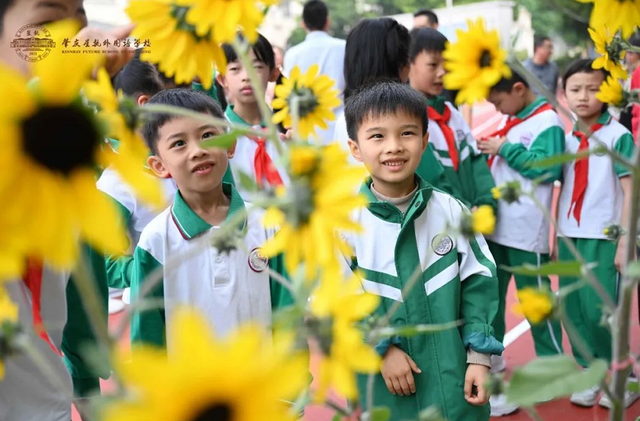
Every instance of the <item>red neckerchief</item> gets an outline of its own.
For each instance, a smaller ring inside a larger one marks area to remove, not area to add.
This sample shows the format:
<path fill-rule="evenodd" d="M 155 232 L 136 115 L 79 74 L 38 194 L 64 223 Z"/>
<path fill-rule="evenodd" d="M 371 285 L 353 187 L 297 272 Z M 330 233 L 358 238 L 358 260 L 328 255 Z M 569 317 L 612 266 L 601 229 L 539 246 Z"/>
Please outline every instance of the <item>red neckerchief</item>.
<path fill-rule="evenodd" d="M 514 127 L 534 116 L 539 114 L 545 111 L 553 110 L 552 104 L 546 103 L 537 108 L 533 113 L 522 119 L 515 117 L 509 117 L 509 118 L 504 126 L 496 131 L 485 138 L 496 137 L 502 137 L 507 136 L 508 132 Z M 495 155 L 488 157 L 487 162 L 490 168 L 495 158 Z"/>
<path fill-rule="evenodd" d="M 428 114 L 428 118 L 436 122 L 442 131 L 447 143 L 450 158 L 451 158 L 454 170 L 457 171 L 459 162 L 459 157 L 454 134 L 452 130 L 448 125 L 451 116 L 451 112 L 448 106 L 444 105 L 443 114 L 439 114 L 433 107 L 429 106 L 427 108 Z"/>
<path fill-rule="evenodd" d="M 571 201 L 567 217 L 570 217 L 573 209 L 573 214 L 579 226 L 581 217 L 581 212 L 588 182 L 589 162 L 589 157 L 583 157 L 576 160 L 575 167 L 575 174 L 574 185 L 572 193 Z M 588 136 L 579 130 L 573 130 L 573 135 L 580 139 L 580 144 L 577 152 L 588 150 L 589 147 Z M 603 124 L 597 123 L 590 127 L 591 134 L 593 134 L 603 126 Z"/>

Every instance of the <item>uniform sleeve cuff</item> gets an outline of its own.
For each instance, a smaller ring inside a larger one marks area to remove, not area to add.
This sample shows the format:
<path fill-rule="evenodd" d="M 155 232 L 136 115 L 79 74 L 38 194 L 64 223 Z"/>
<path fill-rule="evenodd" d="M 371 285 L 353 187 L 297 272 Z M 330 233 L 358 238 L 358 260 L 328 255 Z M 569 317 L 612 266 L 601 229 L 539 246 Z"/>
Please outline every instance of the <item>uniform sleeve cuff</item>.
<path fill-rule="evenodd" d="M 491 367 L 491 360 L 490 355 L 479 353 L 471 349 L 467 349 L 467 364 L 476 364 Z"/>

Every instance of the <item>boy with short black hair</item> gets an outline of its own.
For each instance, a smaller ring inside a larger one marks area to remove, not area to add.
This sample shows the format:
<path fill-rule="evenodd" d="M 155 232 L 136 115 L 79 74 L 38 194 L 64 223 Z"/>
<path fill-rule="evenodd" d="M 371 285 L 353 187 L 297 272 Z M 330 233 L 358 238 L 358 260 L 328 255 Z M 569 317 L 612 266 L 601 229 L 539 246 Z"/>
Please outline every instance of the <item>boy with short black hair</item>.
<path fill-rule="evenodd" d="M 564 166 L 563 186 L 558 203 L 559 234 L 568 237 L 588 263 L 594 263 L 592 270 L 601 286 L 611 299 L 615 301 L 618 291 L 618 279 L 622 271 L 628 236 L 624 235 L 616 242 L 608 240 L 604 229 L 613 224 L 621 224 L 626 221 L 630 211 L 632 183 L 629 169 L 613 161 L 609 155 L 593 151 L 596 147 L 603 146 L 629 159 L 633 156 L 635 145 L 631 133 L 612 117 L 607 110 L 607 105 L 598 100 L 596 95 L 608 75 L 603 69 L 594 70 L 592 59 L 584 59 L 571 63 L 562 80 L 569 108 L 575 113 L 582 125 L 577 124 L 566 136 L 567 153 L 575 154 L 581 151 L 592 150 L 588 158 L 570 162 Z M 603 302 L 592 286 L 585 285 L 564 298 L 567 316 L 581 337 L 582 342 L 594 357 L 612 362 L 612 338 L 609 329 L 601 323 Z M 600 391 L 599 385 L 571 395 L 570 402 L 582 406 L 593 406 Z M 558 241 L 558 260 L 563 261 L 575 261 L 574 257 L 563 241 Z M 583 367 L 588 367 L 587 356 L 583 355 L 579 346 L 572 346 L 573 354 L 577 362 Z M 627 407 L 640 397 L 639 393 L 628 387 L 623 404 Z M 580 282 L 579 278 L 559 276 L 560 286 L 564 288 Z M 604 394 L 598 403 L 602 406 L 612 408 L 611 400 Z M 637 383 L 637 378 L 630 377 L 630 383 Z"/>
<path fill-rule="evenodd" d="M 416 171 L 429 137 L 427 130 L 428 122 L 424 98 L 409 86 L 395 82 L 383 81 L 363 88 L 348 98 L 345 110 L 350 150 L 355 159 L 365 164 L 371 175 L 360 190 L 370 201 L 367 208 L 356 211 L 353 219 L 368 229 L 362 234 L 344 234 L 354 253 L 351 267 L 361 272 L 364 291 L 381 296 L 381 303 L 375 314 L 383 315 L 397 301 L 402 304 L 389 320 L 393 326 L 440 323 L 464 320 L 462 328 L 406 338 L 395 337 L 376 344 L 376 349 L 383 357 L 381 374 L 375 377 L 373 401 L 378 405 L 391 407 L 392 420 L 412 419 L 422 410 L 434 404 L 449 421 L 489 420 L 488 394 L 484 384 L 490 366 L 490 354 L 500 354 L 504 346 L 493 337 L 491 323 L 498 305 L 495 265 L 483 237 L 478 235 L 468 238 L 458 234 L 449 236 L 451 226 L 458 226 L 467 209 L 453 197 L 437 190 L 420 178 Z M 407 293 L 402 290 L 419 266 L 421 276 L 414 289 Z M 361 402 L 365 403 L 368 376 L 360 376 L 358 380 Z"/>
<path fill-rule="evenodd" d="M 562 169 L 560 165 L 547 168 L 534 167 L 530 164 L 564 152 L 565 146 L 564 126 L 558 115 L 545 98 L 536 96 L 525 79 L 512 69 L 512 76 L 501 80 L 490 90 L 489 101 L 501 112 L 506 115 L 498 130 L 486 139 L 478 142 L 478 149 L 492 156 L 487 160 L 497 186 L 514 181 L 519 182 L 523 191 L 533 191 L 539 203 L 550 210 L 553 193 L 553 182 L 561 177 Z M 499 201 L 498 218 L 494 234 L 489 237 L 490 250 L 497 263 L 500 300 L 500 307 L 494 323 L 497 339 L 503 340 L 505 332 L 505 304 L 508 285 L 512 275 L 502 267 L 513 267 L 528 264 L 538 267 L 549 261 L 549 241 L 550 225 L 543 212 L 529 197 L 521 196 L 518 201 L 511 203 Z M 537 356 L 559 355 L 563 353 L 560 322 L 549 320 L 531 327 Z M 514 275 L 518 290 L 525 288 L 551 289 L 548 276 L 532 276 Z M 501 394 L 492 397 L 492 416 L 506 415 L 517 410 L 517 406 L 509 404 Z M 504 361 L 495 361 L 494 370 L 504 370 Z"/>
<path fill-rule="evenodd" d="M 426 96 L 428 102 L 429 130 L 430 147 L 444 168 L 447 181 L 447 191 L 470 208 L 489 205 L 496 209 L 497 205 L 491 191 L 495 184 L 492 176 L 486 164 L 486 158 L 477 148 L 475 140 L 468 125 L 459 111 L 442 96 L 443 89 L 444 61 L 442 54 L 448 39 L 435 29 L 419 28 L 411 32 L 409 81 L 412 87 Z M 418 174 L 425 177 L 419 166 Z"/>
<path fill-rule="evenodd" d="M 272 46 L 266 38 L 259 34 L 256 42 L 252 47 L 249 53 L 255 71 L 258 75 L 260 84 L 260 92 L 254 92 L 247 73 L 240 62 L 234 48 L 228 44 L 222 45 L 227 61 L 226 71 L 224 75 L 219 73 L 216 77 L 221 86 L 228 92 L 231 103 L 226 107 L 225 116 L 229 122 L 241 125 L 250 126 L 256 129 L 265 129 L 266 125 L 261 114 L 257 98 L 264 98 L 268 82 L 277 81 L 279 70 L 275 65 L 275 58 Z M 239 180 L 239 173 L 243 172 L 255 180 L 258 186 L 273 187 L 289 183 L 289 178 L 283 168 L 279 166 L 279 154 L 275 145 L 258 136 L 238 136 L 237 141 L 236 153 L 230 160 L 230 167 L 235 180 Z M 251 192 L 245 190 L 242 186 L 238 185 L 238 191 L 245 200 L 250 200 Z"/>
<path fill-rule="evenodd" d="M 172 176 L 178 187 L 172 206 L 153 219 L 143 231 L 134 255 L 132 296 L 139 296 L 150 273 L 161 270 L 163 280 L 152 290 L 151 295 L 164 301 L 164 308 L 147 310 L 133 316 L 131 328 L 132 341 L 171 347 L 171 338 L 166 338 L 166 326 L 171 323 L 174 310 L 181 305 L 188 305 L 205 316 L 220 336 L 224 336 L 243 323 L 251 321 L 269 328 L 272 308 L 291 302 L 291 298 L 276 281 L 270 282 L 269 267 L 282 273 L 282 257 L 267 259 L 260 251 L 260 246 L 274 234 L 261 225 L 262 212 L 257 210 L 248 212 L 239 225 L 245 231 L 244 246 L 230 251 L 220 250 L 211 245 L 211 240 L 221 225 L 246 209 L 245 203 L 232 185 L 222 181 L 235 147 L 226 150 L 203 147 L 201 143 L 221 133 L 220 129 L 193 118 L 155 113 L 145 124 L 142 130 L 144 137 L 153 153 L 148 159 L 148 165 L 155 174 L 162 178 Z M 221 118 L 224 114 L 216 102 L 203 93 L 182 89 L 174 89 L 159 93 L 149 102 L 175 106 Z"/>

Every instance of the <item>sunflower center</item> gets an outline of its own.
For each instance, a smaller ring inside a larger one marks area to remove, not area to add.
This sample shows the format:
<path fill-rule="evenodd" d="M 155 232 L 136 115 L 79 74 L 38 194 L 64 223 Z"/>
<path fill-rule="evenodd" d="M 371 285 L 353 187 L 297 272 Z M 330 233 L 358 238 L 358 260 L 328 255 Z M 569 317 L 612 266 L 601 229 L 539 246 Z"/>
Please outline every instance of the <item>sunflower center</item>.
<path fill-rule="evenodd" d="M 206 408 L 202 411 L 194 418 L 190 421 L 231 421 L 233 418 L 233 412 L 231 407 L 227 404 L 223 404 L 217 403 Z"/>
<path fill-rule="evenodd" d="M 295 227 L 307 224 L 314 210 L 314 201 L 312 187 L 307 184 L 307 182 L 300 180 L 299 182 L 293 183 L 290 186 L 287 193 L 292 199 L 285 209 L 284 209 L 288 223 Z"/>
<path fill-rule="evenodd" d="M 25 153 L 38 163 L 52 171 L 59 172 L 66 176 L 76 169 L 82 167 L 88 167 L 94 164 L 95 151 L 99 144 L 101 137 L 88 112 L 75 107 L 44 107 L 23 122 L 22 126 L 24 138 L 23 148 Z"/>
<path fill-rule="evenodd" d="M 492 57 L 490 51 L 484 49 L 480 57 L 480 67 L 488 67 L 491 65 Z"/>
<path fill-rule="evenodd" d="M 318 99 L 315 93 L 312 89 L 308 87 L 304 87 L 296 86 L 293 90 L 293 95 L 289 98 L 298 97 L 298 107 L 299 117 L 303 118 L 314 111 L 318 107 L 319 103 Z M 290 109 L 292 109 L 292 104 L 290 99 L 288 104 Z"/>
<path fill-rule="evenodd" d="M 322 352 L 326 356 L 331 355 L 331 347 L 333 343 L 333 320 L 330 318 L 317 318 L 313 317 L 308 319 L 306 323 L 311 333 L 315 337 Z"/>

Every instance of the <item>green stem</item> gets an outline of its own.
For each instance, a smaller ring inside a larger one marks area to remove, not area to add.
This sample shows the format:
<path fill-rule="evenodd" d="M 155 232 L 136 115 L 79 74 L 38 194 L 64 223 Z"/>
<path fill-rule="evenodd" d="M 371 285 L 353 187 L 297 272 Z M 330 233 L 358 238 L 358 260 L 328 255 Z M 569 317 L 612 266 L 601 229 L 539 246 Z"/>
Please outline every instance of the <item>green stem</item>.
<path fill-rule="evenodd" d="M 402 297 L 406 297 L 410 292 L 421 277 L 422 273 L 422 268 L 418 265 L 411 276 L 409 280 L 405 286 L 401 291 Z M 399 309 L 403 302 L 395 301 L 391 306 L 387 312 L 383 317 L 377 324 L 378 327 L 384 327 L 388 325 L 395 312 Z M 374 343 L 376 338 L 372 338 L 372 340 Z"/>
<path fill-rule="evenodd" d="M 540 415 L 534 407 L 524 407 L 525 410 L 529 416 L 533 421 L 543 421 L 542 417 Z"/>
<path fill-rule="evenodd" d="M 627 241 L 623 264 L 625 271 L 620 289 L 620 298 L 611 322 L 613 341 L 613 361 L 619 363 L 629 361 L 629 337 L 632 299 L 636 281 L 626 273 L 627 265 L 635 258 L 638 216 L 640 193 L 640 148 L 635 148 L 633 160 L 635 164 L 632 169 L 631 208 L 626 221 L 622 221 L 627 227 Z M 624 399 L 627 379 L 632 370 L 631 365 L 625 369 L 613 369 L 613 394 L 615 398 L 609 419 L 613 421 L 623 421 L 625 412 Z"/>
<path fill-rule="evenodd" d="M 276 126 L 272 120 L 272 111 L 266 103 L 264 97 L 264 89 L 260 83 L 260 79 L 247 53 L 249 46 L 247 43 L 243 42 L 236 38 L 232 45 L 237 54 L 239 60 L 244 69 L 248 74 L 253 92 L 262 116 L 263 121 L 266 123 L 268 136 L 273 142 L 280 156 L 284 154 L 283 146 L 279 140 L 278 133 Z M 261 136 L 265 136 L 263 132 Z"/>
<path fill-rule="evenodd" d="M 347 409 L 343 408 L 339 405 L 327 399 L 324 402 L 326 406 L 330 408 L 343 417 L 349 417 L 353 414 Z"/>
<path fill-rule="evenodd" d="M 61 379 L 60 375 L 54 371 L 50 363 L 43 355 L 40 351 L 32 342 L 30 337 L 25 334 L 23 334 L 20 339 L 15 345 L 19 351 L 29 357 L 38 368 L 43 373 L 44 377 L 55 389 L 59 393 L 65 398 L 71 401 L 73 397 L 73 390 L 69 388 L 67 383 Z M 33 338 L 37 338 L 34 332 Z"/>
<path fill-rule="evenodd" d="M 609 312 L 613 312 L 616 306 L 612 299 L 606 292 L 600 283 L 597 279 L 590 266 L 583 257 L 570 239 L 563 235 L 558 223 L 551 215 L 550 211 L 539 201 L 533 192 L 529 192 L 524 194 L 530 198 L 542 213 L 547 221 L 548 221 L 553 225 L 556 235 L 565 245 L 574 258 L 579 262 L 584 271 L 584 278 L 588 283 L 596 292 Z"/>
<path fill-rule="evenodd" d="M 222 118 L 217 118 L 205 113 L 198 112 L 180 107 L 163 104 L 147 104 L 138 109 L 142 112 L 152 114 L 169 114 L 173 115 L 193 118 L 212 125 L 216 127 L 227 128 L 248 134 L 259 136 L 264 136 L 264 132 L 244 125 L 239 125 L 233 124 Z"/>
<path fill-rule="evenodd" d="M 585 359 L 589 363 L 593 362 L 594 356 L 588 346 L 569 318 L 568 318 L 564 309 L 564 304 L 565 303 L 561 302 L 558 313 L 560 319 L 569 337 L 572 341 L 572 346 L 575 346 L 580 353 Z"/>

